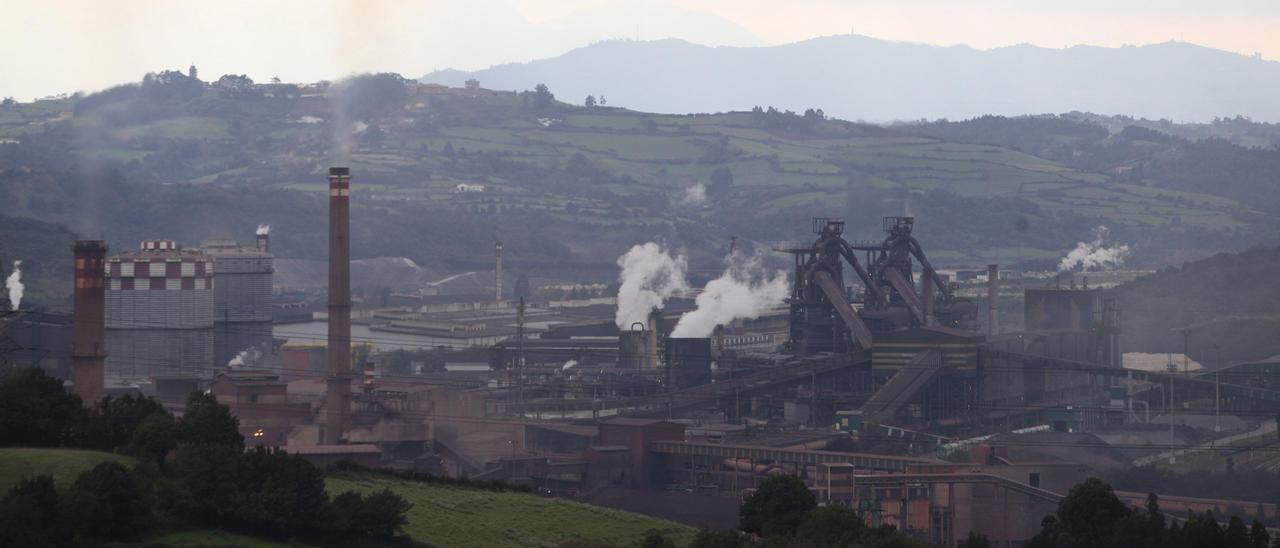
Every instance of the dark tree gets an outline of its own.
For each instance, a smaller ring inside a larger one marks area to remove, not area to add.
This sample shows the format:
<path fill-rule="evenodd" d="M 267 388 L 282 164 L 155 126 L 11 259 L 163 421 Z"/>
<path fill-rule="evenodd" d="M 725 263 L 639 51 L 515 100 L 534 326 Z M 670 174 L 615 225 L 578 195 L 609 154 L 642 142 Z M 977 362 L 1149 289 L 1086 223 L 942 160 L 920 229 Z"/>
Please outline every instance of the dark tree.
<path fill-rule="evenodd" d="M 533 98 L 534 107 L 540 110 L 545 109 L 553 105 L 555 98 L 554 94 L 550 92 L 548 87 L 544 84 L 540 83 L 535 86 Z"/>
<path fill-rule="evenodd" d="M 1250 548 L 1251 544 L 1249 529 L 1244 523 L 1238 515 L 1232 515 L 1226 528 L 1223 535 L 1225 548 Z"/>
<path fill-rule="evenodd" d="M 584 106 L 588 108 L 592 108 L 597 105 L 597 101 L 593 95 L 588 95 L 584 101 Z"/>
<path fill-rule="evenodd" d="M 235 481 L 238 489 L 231 507 L 233 523 L 245 530 L 285 539 L 298 532 L 319 529 L 328 501 L 321 473 L 309 462 L 297 455 L 291 455 L 278 448 L 253 447 L 243 454 L 235 467 Z"/>
<path fill-rule="evenodd" d="M 1270 544 L 1271 538 L 1265 526 L 1259 521 L 1255 519 L 1252 523 L 1250 529 L 1250 546 L 1253 548 L 1267 548 Z"/>
<path fill-rule="evenodd" d="M 748 548 L 755 545 L 751 538 L 738 532 L 733 530 L 719 531 L 711 531 L 703 530 L 696 535 L 687 548 Z"/>
<path fill-rule="evenodd" d="M 806 514 L 795 535 L 798 542 L 806 546 L 845 546 L 852 545 L 858 542 L 865 528 L 863 520 L 852 510 L 838 506 L 827 506 L 814 509 Z"/>
<path fill-rule="evenodd" d="M 816 500 L 803 481 L 794 475 L 784 475 L 769 478 L 762 482 L 756 492 L 749 497 L 740 508 L 739 513 L 740 523 L 739 528 L 745 532 L 758 534 L 764 537 L 794 534 L 803 521 L 806 513 L 816 507 Z"/>
<path fill-rule="evenodd" d="M 136 540 L 141 538 L 154 523 L 149 486 L 126 467 L 118 463 L 108 461 L 100 464 L 79 476 L 67 494 L 68 506 L 73 516 L 76 530 L 85 537 L 98 540 Z"/>
<path fill-rule="evenodd" d="M 1130 514 L 1130 510 L 1114 493 L 1111 486 L 1096 478 L 1091 478 L 1073 487 L 1059 505 L 1057 514 L 1063 532 L 1078 546 L 1100 548 L 1104 547 L 1115 530 L 1118 523 Z"/>
<path fill-rule="evenodd" d="M 6 496 L 0 500 L 0 546 L 47 547 L 68 546 L 71 542 L 72 531 L 66 516 L 62 501 L 55 487 L 52 476 L 42 475 L 24 479 L 10 489 Z"/>
<path fill-rule="evenodd" d="M 126 452 L 133 456 L 154 462 L 162 467 L 166 456 L 177 445 L 178 426 L 172 415 L 166 412 L 149 414 L 138 426 L 131 437 Z"/>
<path fill-rule="evenodd" d="M 62 446 L 71 443 L 75 435 L 82 429 L 87 417 L 80 398 L 64 389 L 61 380 L 49 376 L 37 368 L 27 368 L 14 371 L 0 382 L 0 446 L 35 446 L 39 447 Z"/>
<path fill-rule="evenodd" d="M 196 525 L 215 526 L 228 522 L 238 495 L 237 472 L 237 463 L 242 451 L 241 447 L 233 445 L 188 445 L 181 445 L 175 450 L 166 466 L 166 478 L 161 482 L 158 492 L 161 508 Z"/>
<path fill-rule="evenodd" d="M 958 544 L 956 548 L 991 548 L 992 544 L 988 537 L 984 535 L 972 532 L 970 532 L 967 538 Z"/>
<path fill-rule="evenodd" d="M 728 167 L 721 166 L 715 169 L 710 176 L 710 183 L 707 188 L 708 194 L 716 198 L 727 196 L 732 190 L 734 179 L 732 172 Z"/>
<path fill-rule="evenodd" d="M 117 398 L 107 397 L 96 403 L 92 412 L 82 445 L 88 447 L 109 451 L 129 444 L 140 425 L 145 419 L 154 414 L 169 415 L 162 405 L 152 398 L 127 394 Z"/>
<path fill-rule="evenodd" d="M 647 530 L 640 544 L 640 548 L 676 548 L 675 542 L 664 536 L 660 531 L 654 530 Z"/>
<path fill-rule="evenodd" d="M 1145 519 L 1146 523 L 1145 532 L 1145 546 L 1148 548 L 1159 548 L 1164 545 L 1166 532 L 1165 527 L 1165 517 L 1159 506 L 1157 497 L 1153 492 L 1147 497 Z"/>
<path fill-rule="evenodd" d="M 381 539 L 390 539 L 397 535 L 407 523 L 406 513 L 413 506 L 398 495 L 387 488 L 379 492 L 370 494 L 364 497 L 363 508 L 360 514 L 360 521 L 365 528 L 364 534 L 369 537 Z"/>
<path fill-rule="evenodd" d="M 194 391 L 188 398 L 182 419 L 178 422 L 178 442 L 203 445 L 227 445 L 243 447 L 244 443 L 243 437 L 240 433 L 238 419 L 232 415 L 227 407 L 217 402 L 213 395 Z"/>

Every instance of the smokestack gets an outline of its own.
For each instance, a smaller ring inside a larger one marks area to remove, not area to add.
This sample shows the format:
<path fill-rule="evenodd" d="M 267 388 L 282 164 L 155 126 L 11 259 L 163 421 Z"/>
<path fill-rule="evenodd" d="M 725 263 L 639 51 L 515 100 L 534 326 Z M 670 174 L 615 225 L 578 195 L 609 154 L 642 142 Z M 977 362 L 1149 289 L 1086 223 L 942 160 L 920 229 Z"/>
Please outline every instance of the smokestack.
<path fill-rule="evenodd" d="M 934 270 L 926 268 L 923 273 L 922 278 L 922 285 L 924 324 L 926 327 L 934 325 L 934 309 L 935 301 Z"/>
<path fill-rule="evenodd" d="M 257 250 L 265 253 L 269 251 L 269 235 L 266 233 L 258 233 L 256 237 Z"/>
<path fill-rule="evenodd" d="M 502 244 L 500 240 L 495 243 L 496 269 L 495 279 L 496 295 L 496 300 L 501 301 L 503 297 L 502 282 L 503 284 L 502 273 Z"/>
<path fill-rule="evenodd" d="M 73 247 L 75 263 L 74 270 L 74 308 L 72 357 L 73 361 L 72 376 L 73 389 L 82 399 L 86 406 L 91 406 L 104 396 L 105 326 L 105 259 L 107 247 L 103 240 L 77 240 Z"/>
<path fill-rule="evenodd" d="M 998 333 L 997 301 L 998 293 L 998 264 L 989 264 L 988 269 L 988 335 L 994 335 Z"/>
<path fill-rule="evenodd" d="M 349 408 L 351 373 L 351 322 L 349 213 L 350 195 L 350 172 L 348 167 L 330 167 L 329 172 L 329 263 L 328 286 L 328 324 L 327 353 L 328 373 L 325 403 L 325 428 L 322 442 L 326 444 L 337 444 L 342 442 Z"/>

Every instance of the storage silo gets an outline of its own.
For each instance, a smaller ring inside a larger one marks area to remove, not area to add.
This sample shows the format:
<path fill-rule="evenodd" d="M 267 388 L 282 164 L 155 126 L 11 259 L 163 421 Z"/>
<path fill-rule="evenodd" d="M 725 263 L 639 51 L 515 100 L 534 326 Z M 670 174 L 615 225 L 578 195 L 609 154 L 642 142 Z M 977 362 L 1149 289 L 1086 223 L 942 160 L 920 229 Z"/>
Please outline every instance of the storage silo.
<path fill-rule="evenodd" d="M 265 234 L 259 233 L 256 247 L 245 247 L 232 240 L 217 240 L 205 242 L 201 249 L 213 262 L 214 300 L 214 365 L 219 368 L 229 365 L 260 367 L 268 365 L 272 336 L 272 314 L 273 258 L 265 246 Z M 241 353 L 246 353 L 250 357 L 237 360 Z"/>
<path fill-rule="evenodd" d="M 208 256 L 196 250 L 185 250 L 170 240 L 148 240 L 142 242 L 140 249 L 111 256 L 106 264 L 106 376 L 117 380 L 145 380 L 160 377 L 186 377 L 211 378 L 214 370 L 213 355 L 214 323 L 214 287 L 212 263 Z"/>

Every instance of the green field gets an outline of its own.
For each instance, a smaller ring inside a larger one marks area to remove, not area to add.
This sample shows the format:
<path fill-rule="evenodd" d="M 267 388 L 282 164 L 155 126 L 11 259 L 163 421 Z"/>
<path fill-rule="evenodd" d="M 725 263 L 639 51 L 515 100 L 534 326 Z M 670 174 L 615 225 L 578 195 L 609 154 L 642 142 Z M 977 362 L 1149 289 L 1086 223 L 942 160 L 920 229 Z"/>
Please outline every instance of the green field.
<path fill-rule="evenodd" d="M 105 461 L 115 461 L 131 466 L 135 461 L 130 457 L 95 451 L 67 449 L 20 448 L 2 448 L 0 452 L 0 492 L 4 492 L 24 478 L 44 474 L 52 475 L 60 487 L 69 486 L 76 476 Z"/>
<path fill-rule="evenodd" d="M 415 540 L 438 546 L 482 546 L 486 547 L 555 546 L 570 540 L 596 541 L 624 546 L 636 543 L 651 529 L 659 530 L 680 545 L 688 544 L 696 532 L 691 528 L 646 516 L 561 500 L 547 499 L 524 493 L 503 493 L 414 483 L 373 475 L 332 475 L 326 480 L 330 494 L 351 490 L 366 493 L 389 488 L 413 504 L 406 532 Z"/>
<path fill-rule="evenodd" d="M 183 547 L 272 548 L 283 548 L 304 546 L 296 543 L 281 543 L 223 531 L 205 530 L 198 529 L 164 533 L 153 537 L 139 544 L 129 544 L 117 543 L 109 546 L 164 546 Z"/>

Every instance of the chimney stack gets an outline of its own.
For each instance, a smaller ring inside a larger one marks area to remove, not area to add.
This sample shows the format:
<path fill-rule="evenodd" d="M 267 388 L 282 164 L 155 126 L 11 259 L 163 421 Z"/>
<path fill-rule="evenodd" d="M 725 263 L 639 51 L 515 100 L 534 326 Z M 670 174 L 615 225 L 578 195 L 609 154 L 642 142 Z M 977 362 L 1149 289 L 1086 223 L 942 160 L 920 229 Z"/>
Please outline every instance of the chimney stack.
<path fill-rule="evenodd" d="M 269 234 L 260 234 L 256 235 L 257 250 L 265 253 L 269 251 Z"/>
<path fill-rule="evenodd" d="M 997 264 L 988 264 L 988 334 L 993 335 L 998 334 L 997 297 L 998 299 L 998 282 L 999 270 Z"/>
<path fill-rule="evenodd" d="M 501 301 L 503 297 L 502 257 L 502 242 L 498 240 L 495 244 L 496 266 L 495 282 L 496 290 L 496 300 Z"/>
<path fill-rule="evenodd" d="M 350 196 L 350 172 L 348 167 L 330 167 L 329 172 L 329 247 L 327 353 L 328 375 L 326 389 L 323 444 L 337 444 L 342 442 L 350 407 L 351 360 L 351 321 L 349 212 Z"/>
<path fill-rule="evenodd" d="M 91 406 L 104 396 L 105 329 L 105 259 L 107 247 L 103 240 L 77 240 L 73 247 L 75 263 L 74 270 L 74 308 L 72 357 L 73 361 L 72 376 L 73 389 L 86 406 Z"/>

